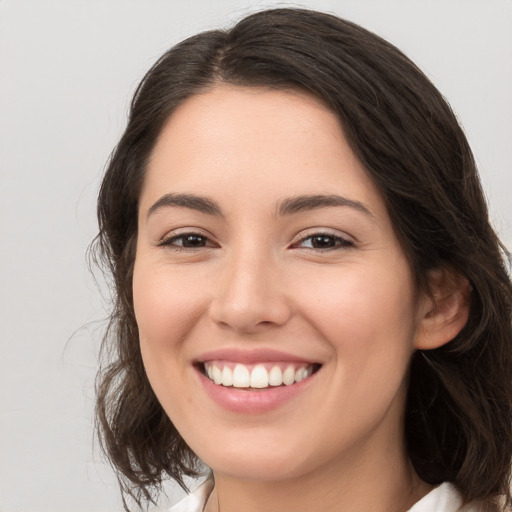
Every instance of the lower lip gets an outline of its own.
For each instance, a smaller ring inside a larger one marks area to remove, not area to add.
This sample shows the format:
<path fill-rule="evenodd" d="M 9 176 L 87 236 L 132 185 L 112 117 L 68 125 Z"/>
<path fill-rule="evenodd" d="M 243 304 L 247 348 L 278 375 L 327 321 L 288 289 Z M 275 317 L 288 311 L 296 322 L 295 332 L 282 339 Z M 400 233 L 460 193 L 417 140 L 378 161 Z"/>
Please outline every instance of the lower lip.
<path fill-rule="evenodd" d="M 315 377 L 316 373 L 301 381 L 288 386 L 271 387 L 253 391 L 245 389 L 244 390 L 215 384 L 198 369 L 197 370 L 200 380 L 206 392 L 213 401 L 224 409 L 234 412 L 248 414 L 259 414 L 270 411 L 279 407 L 306 391 L 309 386 Z"/>

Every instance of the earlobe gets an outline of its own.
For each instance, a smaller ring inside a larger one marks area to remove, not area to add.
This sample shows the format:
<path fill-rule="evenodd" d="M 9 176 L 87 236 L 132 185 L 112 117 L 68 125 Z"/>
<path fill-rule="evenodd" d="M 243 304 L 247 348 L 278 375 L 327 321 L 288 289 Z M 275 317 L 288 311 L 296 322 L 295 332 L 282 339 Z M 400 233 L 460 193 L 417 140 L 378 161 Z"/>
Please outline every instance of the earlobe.
<path fill-rule="evenodd" d="M 425 350 L 435 349 L 453 340 L 463 328 L 468 321 L 471 298 L 471 287 L 467 279 L 461 275 L 447 269 L 436 269 L 429 274 L 431 295 L 425 295 L 420 306 L 420 317 L 414 345 L 416 349 Z"/>

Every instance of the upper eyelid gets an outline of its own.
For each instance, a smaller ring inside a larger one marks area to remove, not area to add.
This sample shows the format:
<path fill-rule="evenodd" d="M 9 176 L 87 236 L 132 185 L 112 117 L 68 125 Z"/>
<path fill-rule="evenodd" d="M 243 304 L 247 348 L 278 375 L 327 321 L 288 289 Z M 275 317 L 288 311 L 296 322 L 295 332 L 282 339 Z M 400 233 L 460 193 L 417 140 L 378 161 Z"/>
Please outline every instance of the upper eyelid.
<path fill-rule="evenodd" d="M 351 242 L 355 244 L 357 240 L 352 236 L 347 233 L 336 230 L 331 228 L 326 228 L 317 227 L 304 230 L 298 233 L 293 239 L 292 244 L 316 235 L 325 235 L 334 237 L 342 239 Z"/>
<path fill-rule="evenodd" d="M 176 252 L 195 253 L 207 251 L 214 249 L 219 248 L 219 244 L 215 242 L 209 237 L 197 232 L 187 231 L 181 233 L 173 234 L 165 236 L 156 243 L 157 247 L 167 250 L 172 250 Z M 185 237 L 188 235 L 197 235 L 206 239 L 207 243 L 203 246 L 193 247 L 188 247 L 184 244 L 176 244 L 173 240 Z"/>
<path fill-rule="evenodd" d="M 357 241 L 354 237 L 344 232 L 331 228 L 314 227 L 302 230 L 296 235 L 295 235 L 290 243 L 292 245 L 296 244 L 313 236 L 324 235 L 342 239 L 355 245 Z M 201 228 L 195 227 L 186 227 L 178 228 L 167 233 L 158 240 L 158 243 L 161 244 L 174 238 L 193 234 L 204 237 L 210 242 L 218 245 L 219 243 L 212 234 Z"/>
<path fill-rule="evenodd" d="M 177 237 L 192 234 L 198 235 L 202 236 L 211 240 L 213 237 L 210 233 L 205 230 L 201 228 L 195 227 L 186 227 L 181 228 L 177 228 L 167 232 L 162 236 L 160 237 L 160 241 L 168 240 Z"/>
<path fill-rule="evenodd" d="M 320 233 L 316 235 L 311 235 L 300 239 L 292 244 L 291 245 L 292 248 L 311 250 L 324 252 L 325 251 L 344 248 L 345 249 L 355 248 L 355 243 L 351 240 L 339 236 L 331 235 L 324 233 Z M 332 247 L 325 248 L 301 247 L 301 243 L 302 244 L 309 239 L 312 239 L 316 236 L 327 236 L 332 238 L 341 242 L 336 245 Z"/>
<path fill-rule="evenodd" d="M 178 231 L 174 230 L 165 234 L 164 236 L 159 238 L 156 242 L 156 246 L 162 248 L 171 248 L 174 246 L 175 250 L 186 251 L 190 251 L 195 252 L 200 249 L 213 249 L 219 246 L 218 242 L 213 240 L 211 235 L 203 233 L 199 228 L 191 229 L 183 228 L 183 230 Z M 188 235 L 196 235 L 205 238 L 207 242 L 206 245 L 198 247 L 187 247 L 183 245 L 172 243 L 173 239 L 184 237 Z"/>

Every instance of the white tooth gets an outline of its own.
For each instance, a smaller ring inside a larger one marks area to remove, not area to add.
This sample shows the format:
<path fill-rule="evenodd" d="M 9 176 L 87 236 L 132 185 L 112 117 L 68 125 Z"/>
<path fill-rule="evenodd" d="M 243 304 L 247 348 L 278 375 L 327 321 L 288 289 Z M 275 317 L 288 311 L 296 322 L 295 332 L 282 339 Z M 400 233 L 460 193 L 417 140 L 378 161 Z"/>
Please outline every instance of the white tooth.
<path fill-rule="evenodd" d="M 303 378 L 302 368 L 300 368 L 296 370 L 295 373 L 294 381 L 296 382 L 300 382 Z"/>
<path fill-rule="evenodd" d="M 233 386 L 239 388 L 250 387 L 250 375 L 248 369 L 243 365 L 237 364 L 233 371 Z"/>
<path fill-rule="evenodd" d="M 294 367 L 290 365 L 290 366 L 287 367 L 283 373 L 283 383 L 286 385 L 290 385 L 294 383 L 295 379 L 295 372 Z"/>
<path fill-rule="evenodd" d="M 268 387 L 269 383 L 269 376 L 267 371 L 263 365 L 256 365 L 251 372 L 250 385 L 253 388 L 264 388 Z"/>
<path fill-rule="evenodd" d="M 205 366 L 207 373 L 207 374 L 211 381 L 212 379 L 213 381 L 213 368 L 211 364 L 210 364 L 205 365 Z"/>
<path fill-rule="evenodd" d="M 224 367 L 222 371 L 222 385 L 225 386 L 232 386 L 233 382 L 233 376 L 232 371 L 228 366 L 224 366 Z"/>
<path fill-rule="evenodd" d="M 274 366 L 271 370 L 269 374 L 269 384 L 272 386 L 280 386 L 283 382 L 283 374 L 279 366 Z"/>
<path fill-rule="evenodd" d="M 215 365 L 213 365 L 212 371 L 213 375 L 213 379 L 216 385 L 217 384 L 221 384 L 222 382 L 222 373 L 220 369 Z"/>

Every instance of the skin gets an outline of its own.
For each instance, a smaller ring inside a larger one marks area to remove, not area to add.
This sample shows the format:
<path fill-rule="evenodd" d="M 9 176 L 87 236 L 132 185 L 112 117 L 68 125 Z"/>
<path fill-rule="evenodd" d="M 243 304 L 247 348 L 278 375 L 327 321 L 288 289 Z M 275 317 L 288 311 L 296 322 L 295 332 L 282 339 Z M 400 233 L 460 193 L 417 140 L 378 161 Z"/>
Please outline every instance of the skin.
<path fill-rule="evenodd" d="M 221 85 L 185 101 L 168 120 L 152 153 L 140 199 L 138 238 L 133 282 L 134 302 L 142 354 L 148 377 L 161 404 L 187 443 L 214 472 L 215 488 L 207 503 L 207 512 L 262 511 L 405 511 L 431 489 L 419 479 L 409 463 L 403 441 L 403 418 L 408 364 L 416 348 L 433 348 L 451 340 L 465 322 L 464 294 L 441 272 L 431 274 L 437 305 L 416 291 L 410 268 L 397 239 L 382 197 L 349 147 L 337 119 L 320 101 L 303 93 Z M 305 390 L 284 404 L 263 414 L 243 414 L 223 409 L 206 394 L 200 383 L 194 361 L 208 350 L 235 347 L 246 351 L 255 347 L 277 349 L 323 365 Z M 290 197 L 315 194 L 336 194 L 364 206 L 322 206 L 280 216 L 277 206 Z M 154 206 L 165 194 L 193 194 L 209 198 L 223 211 L 223 217 L 184 206 Z M 203 237 L 197 247 L 184 248 L 182 234 L 194 232 Z M 331 248 L 313 248 L 311 235 L 327 233 Z"/>

